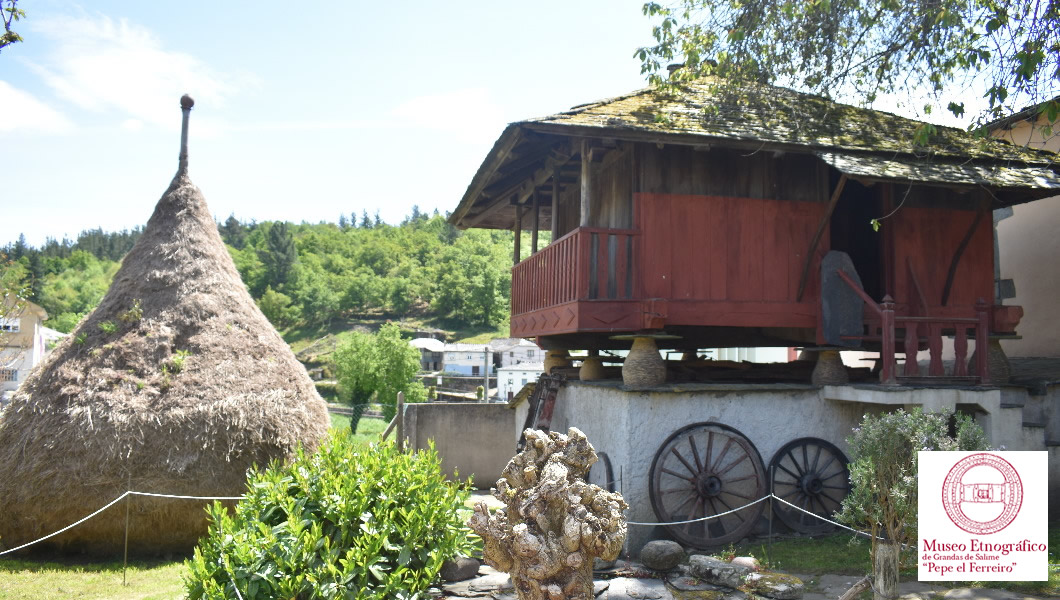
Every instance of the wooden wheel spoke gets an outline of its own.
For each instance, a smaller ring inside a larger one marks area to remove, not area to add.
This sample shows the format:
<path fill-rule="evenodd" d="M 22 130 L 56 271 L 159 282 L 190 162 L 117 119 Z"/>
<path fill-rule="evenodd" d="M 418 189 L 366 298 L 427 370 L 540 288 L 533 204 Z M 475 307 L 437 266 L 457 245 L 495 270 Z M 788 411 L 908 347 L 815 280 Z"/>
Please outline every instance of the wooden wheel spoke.
<path fill-rule="evenodd" d="M 697 519 L 705 516 L 704 511 L 704 500 L 701 496 L 697 500 L 695 507 L 691 516 L 692 519 Z M 685 532 L 690 532 L 692 526 L 696 524 L 696 523 L 691 522 L 684 524 Z"/>
<path fill-rule="evenodd" d="M 795 482 L 802 478 L 782 465 L 778 463 L 775 467 L 787 473 L 792 476 Z"/>
<path fill-rule="evenodd" d="M 660 472 L 674 476 L 694 484 L 695 482 L 694 478 L 683 475 L 670 470 L 666 468 L 662 468 Z"/>
<path fill-rule="evenodd" d="M 679 460 L 692 475 L 696 475 L 700 472 L 693 468 L 683 456 L 677 451 L 676 446 L 670 450 L 673 455 Z"/>
<path fill-rule="evenodd" d="M 734 496 L 748 500 L 754 500 L 758 499 L 726 489 L 723 493 L 730 494 L 728 495 Z"/>
<path fill-rule="evenodd" d="M 810 472 L 817 473 L 817 465 L 821 456 L 823 448 L 820 446 L 818 446 L 814 458 L 813 463 L 810 469 Z"/>
<path fill-rule="evenodd" d="M 797 478 L 800 478 L 805 475 L 805 474 L 798 461 L 794 455 L 789 451 L 788 454 L 791 460 L 792 464 L 798 472 Z"/>
<path fill-rule="evenodd" d="M 846 473 L 844 469 L 826 477 L 822 477 L 822 481 L 826 481 L 831 479 L 839 475 L 842 475 Z"/>
<path fill-rule="evenodd" d="M 732 469 L 737 465 L 750 458 L 746 453 L 735 461 L 731 463 L 724 469 L 715 473 L 715 476 L 720 478 L 723 475 Z"/>
<path fill-rule="evenodd" d="M 753 479 L 757 480 L 758 478 L 757 474 L 751 473 L 753 474 L 746 475 L 738 478 L 728 479 L 725 482 L 726 484 Z"/>
<path fill-rule="evenodd" d="M 831 464 L 837 460 L 833 454 L 827 462 L 818 469 L 813 470 L 816 473 L 824 473 Z"/>
<path fill-rule="evenodd" d="M 718 466 L 724 458 L 727 453 L 731 447 L 735 443 L 735 439 L 729 437 L 721 452 L 715 460 L 713 465 L 711 465 L 709 470 L 712 472 L 716 471 Z"/>
<path fill-rule="evenodd" d="M 845 491 L 849 489 L 845 486 L 824 485 L 822 488 L 829 489 L 843 490 Z"/>
<path fill-rule="evenodd" d="M 800 493 L 801 493 L 801 489 L 799 488 L 795 488 L 790 492 L 786 494 L 782 494 L 779 498 L 785 499 L 795 494 Z"/>
<path fill-rule="evenodd" d="M 700 460 L 698 450 L 696 445 L 694 436 L 691 433 L 688 437 L 688 440 L 696 466 L 696 471 L 700 473 L 703 469 L 703 466 Z"/>
<path fill-rule="evenodd" d="M 711 463 L 714 435 L 714 431 L 710 430 L 708 433 L 707 447 L 705 450 L 704 460 L 704 464 L 709 466 Z"/>
<path fill-rule="evenodd" d="M 717 499 L 719 503 L 721 503 L 728 511 L 732 511 L 733 507 L 731 506 L 719 497 Z M 740 515 L 740 511 L 731 514 L 735 517 L 740 520 L 741 524 L 745 521 Z"/>
<path fill-rule="evenodd" d="M 821 495 L 831 501 L 837 507 L 841 505 L 841 500 L 837 500 L 830 495 L 822 491 Z M 832 511 L 827 511 L 830 512 Z"/>

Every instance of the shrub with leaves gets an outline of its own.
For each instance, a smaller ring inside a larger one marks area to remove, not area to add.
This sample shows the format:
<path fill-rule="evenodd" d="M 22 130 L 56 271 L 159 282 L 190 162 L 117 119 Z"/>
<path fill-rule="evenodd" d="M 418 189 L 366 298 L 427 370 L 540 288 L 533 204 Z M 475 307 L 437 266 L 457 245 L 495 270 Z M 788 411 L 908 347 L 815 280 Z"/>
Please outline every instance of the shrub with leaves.
<path fill-rule="evenodd" d="M 866 415 L 860 427 L 855 428 L 848 441 L 851 461 L 849 465 L 851 490 L 844 500 L 837 516 L 838 520 L 859 529 L 868 529 L 873 535 L 872 555 L 876 554 L 876 538 L 882 536 L 890 542 L 900 544 L 912 543 L 917 537 L 918 483 L 917 452 L 923 450 L 951 451 L 956 450 L 988 450 L 984 432 L 971 417 L 951 412 L 925 413 L 918 407 L 909 412 L 901 410 L 876 416 Z M 951 422 L 956 436 L 949 436 Z"/>
<path fill-rule="evenodd" d="M 185 581 L 189 599 L 339 599 L 417 599 L 434 581 L 444 560 L 473 550 L 468 531 L 458 513 L 467 497 L 466 486 L 444 480 L 435 450 L 401 453 L 390 444 L 373 445 L 357 450 L 345 432 L 336 432 L 313 456 L 300 453 L 292 465 L 273 464 L 267 470 L 250 473 L 247 494 L 232 514 L 217 502 L 208 510 L 212 526 L 187 564 L 190 572 Z"/>

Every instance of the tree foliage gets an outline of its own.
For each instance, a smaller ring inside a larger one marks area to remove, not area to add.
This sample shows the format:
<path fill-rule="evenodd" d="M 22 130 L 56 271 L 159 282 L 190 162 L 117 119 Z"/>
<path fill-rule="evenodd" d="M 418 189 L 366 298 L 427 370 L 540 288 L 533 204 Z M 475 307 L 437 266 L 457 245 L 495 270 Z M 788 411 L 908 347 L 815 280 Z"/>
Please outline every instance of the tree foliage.
<path fill-rule="evenodd" d="M 458 231 L 437 214 L 430 216 L 417 210 L 400 225 L 376 224 L 369 218 L 366 227 L 354 226 L 351 218 L 346 229 L 330 223 L 308 224 L 242 222 L 231 215 L 217 227 L 249 292 L 276 328 L 303 326 L 320 328 L 344 318 L 382 315 L 403 318 L 410 315 L 443 320 L 447 326 L 497 326 L 508 316 L 512 233 L 501 231 Z M 81 232 L 75 241 L 49 239 L 39 249 L 19 240 L 0 248 L 10 258 L 0 268 L 5 277 L 28 289 L 26 298 L 39 304 L 50 314 L 49 326 L 67 331 L 96 306 L 107 289 L 120 260 L 142 234 L 141 228 L 109 233 L 98 228 Z"/>
<path fill-rule="evenodd" d="M 0 35 L 0 50 L 11 44 L 22 41 L 22 37 L 16 32 L 12 30 L 12 25 L 16 22 L 25 17 L 25 12 L 17 7 L 18 0 L 0 0 L 0 15 L 2 15 L 4 30 Z"/>
<path fill-rule="evenodd" d="M 1013 0 L 740 0 L 678 0 L 671 6 L 648 1 L 642 11 L 656 22 L 652 31 L 657 45 L 638 49 L 636 56 L 652 82 L 664 86 L 713 74 L 729 80 L 772 83 L 829 96 L 851 95 L 870 103 L 883 93 L 910 96 L 926 90 L 957 116 L 964 114 L 967 86 L 975 81 L 985 94 L 988 108 L 982 119 L 1008 115 L 1023 104 L 1047 101 L 1041 110 L 1055 121 L 1057 110 L 1056 91 L 1060 76 L 1060 2 L 1027 2 Z M 663 68 L 675 60 L 685 65 L 665 80 Z"/>
<path fill-rule="evenodd" d="M 420 353 L 401 337 L 400 328 L 395 324 L 387 323 L 375 334 L 354 332 L 351 337 L 338 347 L 333 356 L 341 394 L 354 404 L 367 403 L 373 396 L 383 405 L 384 417 L 388 421 L 394 417 L 397 393 L 404 392 L 406 402 L 422 402 L 426 400 L 426 388 L 415 378 L 419 370 Z"/>

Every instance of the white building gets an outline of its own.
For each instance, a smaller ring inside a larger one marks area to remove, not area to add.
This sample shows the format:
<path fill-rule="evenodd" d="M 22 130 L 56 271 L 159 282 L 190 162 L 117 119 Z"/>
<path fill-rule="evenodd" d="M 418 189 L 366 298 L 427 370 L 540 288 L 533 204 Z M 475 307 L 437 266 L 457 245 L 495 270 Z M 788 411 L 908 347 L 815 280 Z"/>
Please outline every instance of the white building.
<path fill-rule="evenodd" d="M 420 370 L 424 372 L 430 372 L 439 371 L 443 369 L 445 343 L 440 340 L 432 338 L 425 337 L 410 340 L 409 344 L 418 350 L 421 356 L 420 361 Z"/>
<path fill-rule="evenodd" d="M 543 372 L 543 362 L 523 363 L 497 368 L 498 396 L 503 400 L 508 400 L 515 396 L 527 383 L 535 382 Z"/>
<path fill-rule="evenodd" d="M 0 394 L 8 394 L 15 391 L 32 369 L 43 359 L 46 349 L 43 322 L 48 317 L 44 309 L 33 303 L 26 301 L 19 307 L 15 307 L 15 300 L 13 296 L 9 296 L 3 300 L 5 307 L 5 317 L 0 318 Z"/>
<path fill-rule="evenodd" d="M 444 363 L 442 367 L 444 372 L 475 376 L 480 376 L 484 374 L 484 367 L 489 364 L 492 373 L 492 361 L 488 362 L 488 346 L 479 344 L 456 344 L 444 344 Z"/>
<path fill-rule="evenodd" d="M 534 342 L 521 338 L 500 338 L 490 341 L 489 348 L 494 354 L 494 364 L 500 367 L 505 367 L 524 363 L 543 362 L 544 352 Z"/>

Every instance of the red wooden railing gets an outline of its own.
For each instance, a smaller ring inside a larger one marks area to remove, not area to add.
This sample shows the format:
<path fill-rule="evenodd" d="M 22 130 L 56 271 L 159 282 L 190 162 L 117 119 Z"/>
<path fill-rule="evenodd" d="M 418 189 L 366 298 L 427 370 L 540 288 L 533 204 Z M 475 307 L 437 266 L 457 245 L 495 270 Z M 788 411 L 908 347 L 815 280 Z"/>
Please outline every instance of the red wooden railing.
<path fill-rule="evenodd" d="M 577 300 L 631 299 L 633 295 L 633 265 L 635 230 L 626 230 L 582 227 L 574 230 L 512 268 L 512 314 L 517 315 Z"/>
<path fill-rule="evenodd" d="M 968 377 L 968 332 L 973 330 L 976 343 L 976 380 L 981 384 L 989 384 L 988 355 L 989 318 L 987 303 L 980 297 L 975 306 L 976 317 L 899 316 L 895 312 L 895 303 L 889 295 L 885 296 L 882 303 L 877 304 L 844 272 L 836 271 L 840 278 L 859 295 L 880 319 L 879 324 L 868 324 L 869 330 L 865 336 L 843 336 L 881 342 L 881 383 L 893 385 L 898 383 L 896 358 L 897 330 L 903 330 L 902 343 L 906 361 L 901 377 L 921 377 L 919 366 L 916 358 L 921 346 L 921 340 L 926 339 L 929 356 L 928 377 Z M 953 332 L 954 340 L 954 365 L 952 373 L 946 375 L 942 359 L 943 333 Z"/>

